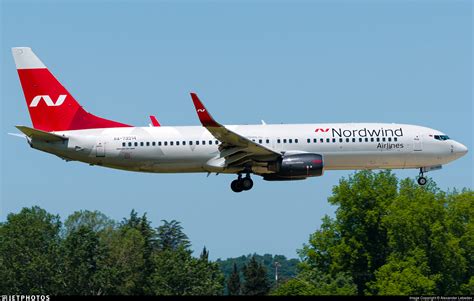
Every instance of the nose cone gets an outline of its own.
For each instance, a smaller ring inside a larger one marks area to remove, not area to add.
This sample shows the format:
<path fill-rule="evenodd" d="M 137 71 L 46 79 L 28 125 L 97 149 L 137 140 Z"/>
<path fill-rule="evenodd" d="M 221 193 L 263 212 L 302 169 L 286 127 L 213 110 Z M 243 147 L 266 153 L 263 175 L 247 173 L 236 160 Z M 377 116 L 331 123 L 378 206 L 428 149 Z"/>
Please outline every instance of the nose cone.
<path fill-rule="evenodd" d="M 465 155 L 468 151 L 467 147 L 462 144 L 458 142 L 455 142 L 453 146 L 453 150 L 454 154 L 455 154 L 459 157 L 461 157 Z"/>

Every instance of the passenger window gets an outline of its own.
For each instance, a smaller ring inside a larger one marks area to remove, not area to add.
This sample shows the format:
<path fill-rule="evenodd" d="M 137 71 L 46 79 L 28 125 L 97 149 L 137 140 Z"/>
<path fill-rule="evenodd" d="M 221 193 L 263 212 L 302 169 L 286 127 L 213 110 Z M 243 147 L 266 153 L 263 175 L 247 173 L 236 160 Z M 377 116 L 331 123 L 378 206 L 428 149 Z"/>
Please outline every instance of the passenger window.
<path fill-rule="evenodd" d="M 298 139 L 295 139 L 295 143 L 298 143 Z"/>
<path fill-rule="evenodd" d="M 164 143 L 164 146 L 167 146 L 168 142 L 166 140 Z"/>
<path fill-rule="evenodd" d="M 352 142 L 355 143 L 356 142 L 356 138 L 352 138 Z"/>
<path fill-rule="evenodd" d="M 269 144 L 270 143 L 269 139 L 266 139 L 266 143 Z"/>
<path fill-rule="evenodd" d="M 207 144 L 206 143 L 203 139 L 202 144 L 203 145 Z"/>
<path fill-rule="evenodd" d="M 131 141 L 130 143 L 129 141 L 128 146 L 131 147 L 132 145 Z"/>
<path fill-rule="evenodd" d="M 383 137 L 382 140 L 384 143 L 386 141 L 385 137 Z"/>
<path fill-rule="evenodd" d="M 183 146 L 186 145 L 186 141 L 182 141 L 182 144 Z"/>
<path fill-rule="evenodd" d="M 376 140 L 378 142 L 380 142 L 380 138 L 377 137 Z"/>
<path fill-rule="evenodd" d="M 367 138 L 365 138 L 365 142 L 368 142 L 370 140 Z"/>
<path fill-rule="evenodd" d="M 160 140 L 158 143 L 158 146 L 161 146 L 162 144 L 162 142 Z"/>
<path fill-rule="evenodd" d="M 398 139 L 397 137 L 394 137 L 394 138 L 395 143 Z"/>
<path fill-rule="evenodd" d="M 346 139 L 347 144 L 350 140 L 349 138 L 346 138 Z"/>
<path fill-rule="evenodd" d="M 178 141 L 176 141 L 176 145 L 179 146 L 180 144 L 180 142 Z"/>
<path fill-rule="evenodd" d="M 199 141 L 196 141 L 196 145 L 199 145 Z"/>
<path fill-rule="evenodd" d="M 170 146 L 173 146 L 173 141 L 170 141 Z"/>
<path fill-rule="evenodd" d="M 287 143 L 287 139 L 283 139 L 283 143 Z"/>
<path fill-rule="evenodd" d="M 288 143 L 292 143 L 292 139 L 287 140 L 290 142 Z"/>
<path fill-rule="evenodd" d="M 359 142 L 362 142 L 364 140 L 361 138 L 359 138 Z"/>
<path fill-rule="evenodd" d="M 277 143 L 280 143 L 282 141 L 279 139 L 277 139 Z"/>
<path fill-rule="evenodd" d="M 336 143 L 336 139 L 334 137 L 332 140 L 333 143 Z"/>
<path fill-rule="evenodd" d="M 323 143 L 324 141 L 324 139 L 322 138 L 320 138 L 320 142 Z"/>
<path fill-rule="evenodd" d="M 313 139 L 313 142 L 316 143 L 317 143 L 317 138 Z"/>
<path fill-rule="evenodd" d="M 212 145 L 212 140 L 209 140 L 209 145 Z"/>
<path fill-rule="evenodd" d="M 146 146 L 150 146 L 150 142 L 146 142 Z"/>
<path fill-rule="evenodd" d="M 215 145 L 218 145 L 219 143 L 219 141 L 217 140 L 215 140 Z"/>
<path fill-rule="evenodd" d="M 391 142 L 391 137 L 388 137 L 388 142 Z"/>
<path fill-rule="evenodd" d="M 342 143 L 343 142 L 343 138 L 339 138 L 339 142 Z"/>
<path fill-rule="evenodd" d="M 263 140 L 261 139 L 259 139 L 259 143 L 262 144 L 263 142 Z"/>
<path fill-rule="evenodd" d="M 311 139 L 307 139 L 307 143 L 310 143 L 311 141 Z"/>
<path fill-rule="evenodd" d="M 193 141 L 189 141 L 189 145 L 193 145 Z"/>
<path fill-rule="evenodd" d="M 326 142 L 329 143 L 330 141 L 329 137 L 328 139 L 327 137 Z"/>
<path fill-rule="evenodd" d="M 124 143 L 123 141 L 122 146 L 125 147 L 126 145 L 125 141 Z"/>
<path fill-rule="evenodd" d="M 374 142 L 374 138 L 371 138 L 371 142 Z"/>
<path fill-rule="evenodd" d="M 140 146 L 144 146 L 144 142 L 140 142 Z"/>

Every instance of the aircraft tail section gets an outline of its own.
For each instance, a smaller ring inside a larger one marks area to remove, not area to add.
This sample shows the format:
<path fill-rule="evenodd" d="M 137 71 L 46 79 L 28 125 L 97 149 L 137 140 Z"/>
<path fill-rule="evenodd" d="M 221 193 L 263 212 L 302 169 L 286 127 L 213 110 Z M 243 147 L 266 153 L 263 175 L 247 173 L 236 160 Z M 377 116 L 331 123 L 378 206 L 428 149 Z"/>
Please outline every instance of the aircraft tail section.
<path fill-rule="evenodd" d="M 31 48 L 25 47 L 14 47 L 12 51 L 18 73 L 32 122 L 34 128 L 47 132 L 99 128 L 122 127 L 131 127 L 128 125 L 99 117 L 87 112 L 62 85 L 54 76 L 34 53 Z"/>

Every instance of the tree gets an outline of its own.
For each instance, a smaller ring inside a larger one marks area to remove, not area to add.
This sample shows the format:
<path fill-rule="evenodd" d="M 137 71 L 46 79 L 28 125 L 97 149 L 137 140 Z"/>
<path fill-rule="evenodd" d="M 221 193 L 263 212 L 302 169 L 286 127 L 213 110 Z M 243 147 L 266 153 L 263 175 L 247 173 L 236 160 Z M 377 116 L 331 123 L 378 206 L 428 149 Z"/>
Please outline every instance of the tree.
<path fill-rule="evenodd" d="M 259 262 L 264 265 L 267 271 L 267 279 L 270 286 L 274 286 L 275 276 L 275 264 L 277 261 L 279 265 L 278 272 L 278 278 L 280 283 L 292 278 L 296 276 L 297 272 L 297 268 L 300 263 L 299 259 L 288 259 L 282 255 L 276 255 L 266 254 L 262 255 L 256 254 L 250 254 L 246 255 L 233 258 L 228 258 L 224 260 L 219 259 L 216 261 L 219 265 L 221 270 L 224 274 L 227 280 L 233 271 L 234 262 L 238 267 L 242 267 L 248 264 L 253 256 Z"/>
<path fill-rule="evenodd" d="M 233 271 L 230 275 L 227 281 L 227 289 L 228 295 L 240 295 L 241 291 L 241 285 L 239 271 L 238 271 L 236 263 L 234 263 L 233 267 Z"/>
<path fill-rule="evenodd" d="M 459 294 L 460 284 L 467 280 L 467 267 L 466 250 L 462 247 L 459 235 L 450 231 L 449 218 L 450 204 L 447 200 L 445 193 L 440 191 L 434 184 L 428 188 L 420 187 L 410 179 L 401 181 L 399 195 L 392 203 L 389 208 L 389 214 L 383 218 L 383 224 L 388 230 L 389 245 L 393 256 L 401 260 L 407 260 L 414 252 L 422 254 L 417 257 L 426 257 L 427 265 L 429 269 L 428 277 L 436 281 L 436 288 L 432 293 L 439 294 Z"/>
<path fill-rule="evenodd" d="M 155 270 L 152 276 L 152 280 L 153 294 L 160 295 L 221 295 L 223 292 L 223 284 L 224 278 L 217 264 L 209 261 L 205 258 L 193 258 L 190 251 L 182 246 L 174 250 L 167 248 L 161 251 L 155 253 L 153 257 Z"/>
<path fill-rule="evenodd" d="M 270 293 L 273 295 L 353 295 L 357 294 L 357 288 L 352 280 L 351 276 L 346 273 L 337 273 L 335 277 L 328 274 L 313 272 L 309 273 L 301 273 L 296 277 L 282 284 Z"/>
<path fill-rule="evenodd" d="M 294 278 L 287 281 L 281 284 L 271 292 L 271 295 L 280 296 L 305 296 L 318 295 L 315 286 L 311 283 L 298 277 L 299 278 Z"/>
<path fill-rule="evenodd" d="M 158 237 L 157 242 L 159 250 L 178 250 L 179 248 L 188 249 L 190 248 L 190 243 L 188 237 L 184 233 L 182 229 L 180 222 L 173 220 L 169 222 L 166 220 L 162 220 L 163 224 L 157 228 L 157 235 Z"/>
<path fill-rule="evenodd" d="M 103 293 L 102 286 L 99 275 L 100 266 L 99 261 L 106 256 L 105 251 L 100 244 L 98 234 L 92 230 L 92 228 L 85 225 L 82 225 L 70 231 L 62 245 L 62 250 L 63 268 L 61 276 L 64 284 L 63 293 L 75 295 L 98 295 Z"/>
<path fill-rule="evenodd" d="M 356 283 L 358 294 L 458 294 L 469 291 L 473 271 L 474 229 L 472 218 L 474 214 L 474 193 L 469 190 L 448 193 L 442 192 L 432 180 L 430 185 L 420 187 L 411 179 L 403 179 L 398 186 L 397 180 L 389 170 L 377 173 L 369 171 L 359 171 L 347 179 L 342 179 L 334 189 L 329 201 L 338 206 L 335 218 L 324 217 L 321 228 L 311 235 L 309 241 L 299 252 L 302 262 L 297 278 L 306 282 L 304 285 L 292 282 L 285 286 L 289 290 L 325 294 L 328 290 L 341 294 L 351 291 L 351 282 Z"/>
<path fill-rule="evenodd" d="M 145 240 L 140 231 L 134 228 L 122 228 L 112 233 L 106 243 L 108 251 L 108 255 L 102 264 L 107 267 L 104 271 L 107 271 L 107 294 L 122 295 L 142 295 L 152 293 L 147 291 L 150 280 L 145 273 Z"/>
<path fill-rule="evenodd" d="M 207 262 L 209 257 L 209 252 L 206 248 L 205 245 L 200 255 L 200 259 Z"/>
<path fill-rule="evenodd" d="M 461 288 L 461 293 L 472 295 L 474 294 L 474 223 L 474 192 L 466 189 L 465 189 L 459 193 L 455 190 L 451 193 L 447 195 L 447 226 L 454 239 L 458 241 L 459 252 L 463 255 L 466 260 L 466 268 L 463 273 L 459 277 L 459 282 L 462 283 Z"/>
<path fill-rule="evenodd" d="M 245 280 L 242 289 L 242 294 L 247 295 L 265 295 L 269 292 L 270 288 L 266 275 L 266 270 L 262 264 L 258 263 L 253 256 L 249 263 L 243 267 L 243 275 Z"/>
<path fill-rule="evenodd" d="M 58 258 L 59 258 L 59 251 L 61 222 L 59 216 L 51 214 L 36 206 L 29 208 L 23 208 L 20 213 L 16 214 L 11 213 L 7 217 L 7 221 L 0 225 L 0 291 L 5 294 L 28 294 L 32 295 L 41 294 L 50 294 L 58 291 L 60 283 L 59 274 L 60 270 Z"/>
<path fill-rule="evenodd" d="M 363 294 L 367 283 L 373 279 L 375 270 L 384 264 L 389 251 L 387 237 L 387 231 L 381 219 L 386 215 L 388 204 L 397 196 L 397 178 L 389 171 L 374 173 L 370 171 L 360 171 L 346 179 L 340 180 L 339 185 L 334 187 L 333 194 L 328 200 L 331 204 L 340 206 L 336 211 L 337 226 L 335 227 L 340 240 L 333 249 L 332 261 L 330 269 L 332 274 L 339 272 L 350 271 L 353 280 L 357 286 L 359 294 Z"/>
<path fill-rule="evenodd" d="M 432 276 L 428 264 L 427 259 L 423 250 L 417 249 L 409 256 L 404 259 L 396 258 L 396 256 L 391 256 L 387 263 L 375 272 L 376 281 L 371 284 L 372 290 L 376 291 L 378 295 L 432 295 L 435 293 L 436 283 L 438 276 Z"/>
<path fill-rule="evenodd" d="M 65 236 L 72 232 L 77 230 L 80 226 L 85 226 L 93 231 L 97 233 L 113 229 L 115 226 L 115 222 L 109 218 L 104 214 L 98 211 L 81 210 L 77 211 L 70 215 L 68 217 L 64 223 Z"/>
<path fill-rule="evenodd" d="M 154 269 L 152 257 L 153 252 L 157 249 L 157 232 L 151 227 L 151 223 L 148 219 L 145 212 L 140 218 L 136 211 L 132 210 L 128 219 L 124 219 L 120 227 L 121 235 L 121 240 L 129 241 L 130 240 L 137 242 L 138 244 L 133 247 L 134 252 L 140 252 L 138 253 L 127 253 L 134 258 L 134 267 L 130 267 L 135 271 L 130 275 L 135 275 L 137 278 L 133 280 L 131 279 L 127 280 L 128 284 L 126 290 L 127 294 L 142 295 L 147 295 L 151 294 L 153 290 L 151 287 L 151 276 Z M 121 255 L 125 255 L 123 251 Z M 130 287 L 133 283 L 134 287 Z"/>

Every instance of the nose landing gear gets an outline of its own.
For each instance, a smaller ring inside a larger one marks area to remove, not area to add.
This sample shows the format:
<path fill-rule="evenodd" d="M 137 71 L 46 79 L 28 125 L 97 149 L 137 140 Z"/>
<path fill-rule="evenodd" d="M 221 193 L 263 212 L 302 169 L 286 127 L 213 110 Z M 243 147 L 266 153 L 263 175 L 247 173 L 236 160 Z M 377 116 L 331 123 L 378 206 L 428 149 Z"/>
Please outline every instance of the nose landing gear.
<path fill-rule="evenodd" d="M 231 183 L 231 187 L 232 191 L 236 192 L 240 192 L 250 190 L 253 186 L 253 181 L 250 176 L 250 173 L 248 173 L 247 172 L 246 177 L 242 178 L 242 174 L 241 176 L 240 172 L 237 179 L 232 181 Z"/>
<path fill-rule="evenodd" d="M 427 182 L 427 180 L 424 176 L 423 172 L 423 168 L 420 168 L 420 172 L 417 180 L 418 184 L 421 186 L 425 185 Z"/>

